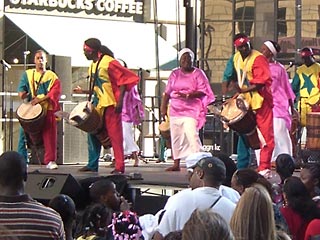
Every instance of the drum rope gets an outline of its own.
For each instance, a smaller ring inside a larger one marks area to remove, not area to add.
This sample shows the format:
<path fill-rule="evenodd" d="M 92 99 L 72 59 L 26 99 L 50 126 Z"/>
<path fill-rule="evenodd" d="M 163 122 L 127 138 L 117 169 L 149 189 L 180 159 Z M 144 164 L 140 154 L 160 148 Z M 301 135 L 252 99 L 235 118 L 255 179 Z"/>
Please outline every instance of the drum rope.
<path fill-rule="evenodd" d="M 43 72 L 40 77 L 38 82 L 34 80 L 35 72 L 36 70 L 33 71 L 32 82 L 32 87 L 33 93 L 35 97 L 38 95 L 38 91 L 40 86 L 40 84 L 46 72 L 46 71 Z M 34 86 L 36 85 L 37 87 Z"/>
<path fill-rule="evenodd" d="M 96 80 L 98 77 L 98 68 L 101 61 L 103 57 L 104 56 L 101 56 L 98 61 L 96 67 L 94 74 L 94 76 L 92 79 L 92 67 L 94 63 L 91 64 L 90 71 L 90 78 L 89 87 L 90 85 L 89 92 L 88 101 L 91 102 L 92 95 L 93 93 Z"/>

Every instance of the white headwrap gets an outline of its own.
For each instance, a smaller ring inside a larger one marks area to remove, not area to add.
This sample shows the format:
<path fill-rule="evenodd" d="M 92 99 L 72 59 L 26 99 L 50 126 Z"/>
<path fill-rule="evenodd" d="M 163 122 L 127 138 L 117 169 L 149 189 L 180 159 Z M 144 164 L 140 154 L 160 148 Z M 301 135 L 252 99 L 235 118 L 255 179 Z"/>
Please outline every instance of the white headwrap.
<path fill-rule="evenodd" d="M 178 54 L 178 60 L 180 61 L 181 58 L 184 53 L 189 53 L 189 54 L 191 57 L 192 62 L 194 59 L 194 54 L 192 50 L 188 48 L 183 48 L 183 50 L 182 48 Z"/>
<path fill-rule="evenodd" d="M 271 51 L 274 56 L 278 55 L 277 54 L 277 51 L 274 46 L 272 42 L 270 41 L 265 41 L 264 44 L 265 45 L 267 46 L 270 51 Z"/>

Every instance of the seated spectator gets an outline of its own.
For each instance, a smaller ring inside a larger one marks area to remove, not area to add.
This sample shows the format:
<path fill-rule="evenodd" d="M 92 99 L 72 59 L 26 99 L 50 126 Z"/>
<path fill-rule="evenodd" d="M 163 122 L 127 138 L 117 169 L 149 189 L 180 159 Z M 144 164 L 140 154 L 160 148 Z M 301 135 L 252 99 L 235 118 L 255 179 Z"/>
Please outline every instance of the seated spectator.
<path fill-rule="evenodd" d="M 266 188 L 270 194 L 272 192 L 271 183 L 265 178 L 260 174 L 254 170 L 250 168 L 243 168 L 245 169 L 240 169 L 235 172 L 232 178 L 231 183 L 231 187 L 237 191 L 238 191 L 241 196 L 245 189 L 255 183 L 259 183 L 266 187 Z"/>
<path fill-rule="evenodd" d="M 313 219 L 308 225 L 306 230 L 304 240 L 320 240 L 320 219 Z"/>
<path fill-rule="evenodd" d="M 285 180 L 283 187 L 284 205 L 280 210 L 286 221 L 290 232 L 290 234 L 293 240 L 303 240 L 308 223 L 312 220 L 316 218 L 320 218 L 320 214 L 315 202 L 312 199 L 307 189 L 299 177 L 291 176 Z"/>
<path fill-rule="evenodd" d="M 108 230 L 108 225 L 110 225 L 112 217 L 112 212 L 101 203 L 95 203 L 90 205 L 85 209 L 80 222 L 77 227 L 78 231 L 76 234 L 76 239 L 79 240 L 89 240 L 93 239 L 98 240 L 102 240 L 106 239 L 107 234 Z"/>
<path fill-rule="evenodd" d="M 186 165 L 188 173 L 189 178 L 189 182 L 190 181 L 193 171 L 193 167 L 199 160 L 200 159 L 204 157 L 212 157 L 212 154 L 208 152 L 200 152 L 192 154 L 186 158 Z M 227 182 L 228 185 L 221 184 L 219 188 L 219 190 L 220 194 L 235 203 L 237 203 L 240 198 L 240 197 L 239 193 L 229 186 L 231 185 L 231 181 L 232 175 L 230 178 L 230 183 Z M 225 160 L 222 160 L 218 157 L 223 163 L 227 162 L 227 164 L 230 168 L 230 163 L 228 163 L 228 157 L 224 154 L 216 154 L 216 156 L 220 156 Z M 201 181 L 199 186 L 199 182 L 190 182 L 189 188 L 194 189 L 200 186 L 201 186 Z M 227 178 L 227 173 L 231 175 L 231 171 L 226 169 L 226 176 Z M 224 183 L 226 183 L 226 180 L 224 180 Z"/>
<path fill-rule="evenodd" d="M 216 152 L 212 153 L 213 156 L 218 158 L 223 161 L 226 167 L 226 178 L 222 185 L 226 186 L 231 187 L 231 180 L 234 173 L 237 169 L 237 167 L 234 161 L 227 155 L 223 153 L 219 152 Z"/>
<path fill-rule="evenodd" d="M 167 234 L 164 238 L 164 240 L 182 240 L 182 230 L 177 230 L 179 231 L 174 231 Z"/>
<path fill-rule="evenodd" d="M 192 166 L 193 172 L 190 181 L 190 186 L 199 186 L 191 190 L 185 190 L 180 192 L 169 198 L 165 207 L 165 211 L 153 239 L 162 239 L 170 232 L 183 229 L 184 225 L 191 215 L 196 208 L 203 209 L 209 208 L 213 211 L 218 213 L 228 222 L 229 222 L 235 207 L 235 204 L 225 197 L 220 194 L 219 190 L 220 184 L 225 180 L 226 174 L 225 164 L 219 159 L 215 157 L 202 157 Z"/>
<path fill-rule="evenodd" d="M 310 195 L 317 204 L 320 209 L 320 164 L 318 163 L 306 163 L 302 168 L 300 174 L 300 178 L 306 187 L 310 194 Z"/>
<path fill-rule="evenodd" d="M 288 154 L 282 154 L 278 155 L 275 162 L 276 166 L 276 171 L 280 178 L 280 183 L 273 183 L 272 186 L 272 196 L 273 202 L 279 206 L 283 206 L 283 197 L 282 190 L 283 184 L 285 179 L 293 175 L 295 168 L 295 164 L 293 158 Z"/>
<path fill-rule="evenodd" d="M 272 201 L 270 195 L 265 187 L 260 184 L 253 184 L 252 186 L 245 189 L 237 205 L 230 222 L 230 226 L 232 230 L 235 240 L 256 240 L 260 239 L 267 240 L 276 240 L 276 230 L 274 218 L 274 214 Z"/>
<path fill-rule="evenodd" d="M 251 186 L 256 183 L 258 183 L 262 185 L 266 188 L 272 199 L 273 200 L 273 193 L 272 184 L 265 178 L 257 172 L 255 170 L 248 168 L 244 168 L 246 169 L 240 169 L 235 172 L 232 178 L 232 187 L 237 190 L 240 194 L 241 196 L 245 189 Z M 285 231 L 289 230 L 288 229 L 287 224 L 279 209 L 280 206 L 273 201 L 275 203 L 273 204 L 274 214 L 277 229 Z"/>
<path fill-rule="evenodd" d="M 281 180 L 280 184 L 283 184 L 285 179 L 292 176 L 294 172 L 295 168 L 295 166 L 294 159 L 288 154 L 282 153 L 284 154 L 279 154 L 276 159 L 276 171 L 278 174 Z"/>
<path fill-rule="evenodd" d="M 114 240 L 136 240 L 143 239 L 142 236 L 142 230 L 137 216 L 134 212 L 128 211 L 124 211 L 122 212 L 113 214 L 113 218 L 111 227 L 113 232 Z"/>
<path fill-rule="evenodd" d="M 182 240 L 192 240 L 196 239 L 207 240 L 233 240 L 234 238 L 228 223 L 217 213 L 213 212 L 209 209 L 201 210 L 196 209 L 192 214 L 190 218 L 186 223 L 182 231 Z"/>
<path fill-rule="evenodd" d="M 23 156 L 17 152 L 13 151 L 9 151 L 3 153 L 0 157 L 0 222 L 2 227 L 7 229 L 7 231 L 1 231 L 1 239 L 8 239 L 16 237 L 20 240 L 24 240 L 39 239 L 39 235 L 43 239 L 65 239 L 65 234 L 62 220 L 59 214 L 51 208 L 47 207 L 33 199 L 29 195 L 24 192 L 24 186 L 27 179 L 27 168 L 25 160 Z"/>
<path fill-rule="evenodd" d="M 130 205 L 126 199 L 118 193 L 116 189 L 116 185 L 110 180 L 106 179 L 102 179 L 93 183 L 90 187 L 89 191 L 91 200 L 95 203 L 102 203 L 107 207 L 111 209 L 115 212 L 128 210 L 130 209 Z"/>
<path fill-rule="evenodd" d="M 65 233 L 66 237 L 66 240 L 74 240 L 73 236 L 74 224 L 76 216 L 76 209 L 75 204 L 71 197 L 68 196 L 63 194 L 60 194 L 55 197 L 51 199 L 48 205 L 50 207 L 59 213 L 62 219 L 64 226 Z"/>

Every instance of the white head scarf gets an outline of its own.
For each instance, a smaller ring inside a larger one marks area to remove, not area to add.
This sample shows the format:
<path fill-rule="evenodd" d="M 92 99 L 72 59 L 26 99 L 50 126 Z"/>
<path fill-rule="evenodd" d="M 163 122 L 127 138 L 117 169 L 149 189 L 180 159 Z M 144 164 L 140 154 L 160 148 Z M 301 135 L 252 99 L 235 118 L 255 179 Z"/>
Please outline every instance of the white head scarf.
<path fill-rule="evenodd" d="M 180 61 L 181 58 L 184 53 L 189 53 L 189 54 L 191 57 L 192 63 L 194 59 L 194 54 L 192 50 L 188 48 L 183 48 L 183 50 L 182 48 L 178 54 L 178 60 Z"/>
<path fill-rule="evenodd" d="M 274 46 L 272 42 L 270 41 L 266 41 L 265 40 L 264 45 L 266 45 L 273 55 L 274 56 L 278 55 L 277 54 L 277 51 Z"/>

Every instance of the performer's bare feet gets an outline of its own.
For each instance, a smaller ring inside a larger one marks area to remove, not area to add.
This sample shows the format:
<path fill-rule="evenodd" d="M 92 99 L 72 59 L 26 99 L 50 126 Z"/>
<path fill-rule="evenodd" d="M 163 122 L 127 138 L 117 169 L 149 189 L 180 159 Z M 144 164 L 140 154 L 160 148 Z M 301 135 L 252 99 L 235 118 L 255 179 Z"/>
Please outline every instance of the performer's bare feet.
<path fill-rule="evenodd" d="M 113 159 L 111 163 L 111 164 L 105 166 L 108 167 L 114 168 L 115 166 L 115 159 Z"/>
<path fill-rule="evenodd" d="M 132 155 L 133 158 L 135 162 L 134 163 L 133 167 L 138 167 L 139 165 L 139 158 L 137 154 L 137 152 L 133 152 Z"/>
<path fill-rule="evenodd" d="M 165 170 L 166 171 L 180 171 L 180 167 L 178 166 L 173 165 L 173 166 L 170 167 Z"/>

